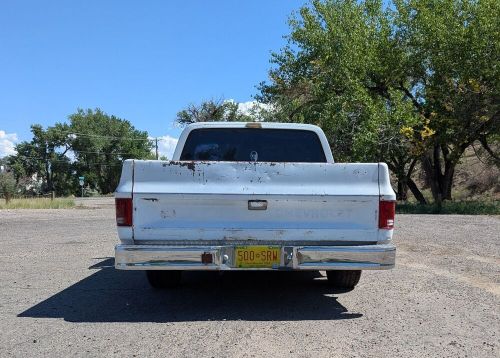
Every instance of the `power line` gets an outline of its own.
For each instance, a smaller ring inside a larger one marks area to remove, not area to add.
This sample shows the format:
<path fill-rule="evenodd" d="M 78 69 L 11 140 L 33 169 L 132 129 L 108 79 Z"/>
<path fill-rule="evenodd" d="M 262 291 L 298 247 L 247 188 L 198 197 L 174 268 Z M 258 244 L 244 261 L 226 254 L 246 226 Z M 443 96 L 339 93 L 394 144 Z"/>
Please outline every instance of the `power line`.
<path fill-rule="evenodd" d="M 39 157 L 34 157 L 22 155 L 18 155 L 18 157 L 21 157 L 26 159 L 41 160 L 47 160 L 51 162 L 58 162 L 72 164 L 75 162 L 69 162 L 65 160 L 56 159 L 52 159 Z M 93 165 L 112 166 L 122 166 L 122 162 L 121 164 L 111 164 L 103 162 L 104 163 L 83 163 L 83 165 Z"/>
<path fill-rule="evenodd" d="M 122 137 L 112 136 L 93 134 L 82 133 L 72 132 L 67 132 L 59 131 L 59 133 L 68 135 L 72 135 L 86 137 L 92 137 L 106 139 L 120 140 L 141 141 L 146 141 L 153 142 L 157 140 L 160 141 L 165 141 L 168 139 L 159 137 L 143 139 L 141 138 L 132 138 Z"/>
<path fill-rule="evenodd" d="M 138 138 L 130 138 L 124 137 L 110 136 L 93 134 L 70 132 L 59 131 L 59 133 L 68 135 L 72 135 L 86 137 L 91 137 L 107 139 L 125 140 L 138 141 L 151 141 L 151 139 L 147 138 L 146 139 Z"/>
<path fill-rule="evenodd" d="M 128 152 L 116 152 L 98 151 L 90 151 L 74 150 L 70 150 L 74 153 L 80 153 L 99 154 L 103 154 L 122 155 L 128 155 L 132 153 Z M 61 154 L 63 153 L 59 153 L 55 152 L 57 154 Z"/>

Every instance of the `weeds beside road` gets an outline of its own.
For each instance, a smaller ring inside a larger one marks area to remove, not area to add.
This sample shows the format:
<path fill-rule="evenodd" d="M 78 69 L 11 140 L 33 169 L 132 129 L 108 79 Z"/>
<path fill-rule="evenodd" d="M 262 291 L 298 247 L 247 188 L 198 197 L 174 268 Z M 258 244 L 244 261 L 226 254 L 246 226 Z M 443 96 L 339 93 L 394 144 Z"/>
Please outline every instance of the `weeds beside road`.
<path fill-rule="evenodd" d="M 49 198 L 20 198 L 16 199 L 11 199 L 8 205 L 4 200 L 0 200 L 0 209 L 62 209 L 71 208 L 75 206 L 75 201 L 71 198 L 56 198 L 52 200 Z"/>

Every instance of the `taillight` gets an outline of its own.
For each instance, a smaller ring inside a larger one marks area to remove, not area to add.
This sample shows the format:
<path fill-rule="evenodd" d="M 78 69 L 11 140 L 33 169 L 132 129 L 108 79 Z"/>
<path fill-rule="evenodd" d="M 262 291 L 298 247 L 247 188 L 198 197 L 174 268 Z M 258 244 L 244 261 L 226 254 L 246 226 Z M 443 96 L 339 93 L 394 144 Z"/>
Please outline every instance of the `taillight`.
<path fill-rule="evenodd" d="M 395 209 L 396 201 L 384 201 L 380 200 L 379 203 L 379 229 L 385 229 L 389 230 L 394 228 L 395 213 Z"/>
<path fill-rule="evenodd" d="M 132 198 L 115 198 L 116 216 L 116 220 L 117 226 L 132 226 Z"/>

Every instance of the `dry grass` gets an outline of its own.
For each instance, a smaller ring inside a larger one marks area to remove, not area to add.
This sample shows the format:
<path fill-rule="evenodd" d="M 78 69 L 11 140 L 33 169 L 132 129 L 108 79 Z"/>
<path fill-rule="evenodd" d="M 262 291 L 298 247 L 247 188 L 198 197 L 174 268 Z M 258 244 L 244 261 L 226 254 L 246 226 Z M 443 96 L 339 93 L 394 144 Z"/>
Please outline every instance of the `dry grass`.
<path fill-rule="evenodd" d="M 74 199 L 70 198 L 57 198 L 53 200 L 49 198 L 24 198 L 22 199 L 13 199 L 7 204 L 4 200 L 0 200 L 0 210 L 3 209 L 58 209 L 71 208 L 75 206 Z"/>

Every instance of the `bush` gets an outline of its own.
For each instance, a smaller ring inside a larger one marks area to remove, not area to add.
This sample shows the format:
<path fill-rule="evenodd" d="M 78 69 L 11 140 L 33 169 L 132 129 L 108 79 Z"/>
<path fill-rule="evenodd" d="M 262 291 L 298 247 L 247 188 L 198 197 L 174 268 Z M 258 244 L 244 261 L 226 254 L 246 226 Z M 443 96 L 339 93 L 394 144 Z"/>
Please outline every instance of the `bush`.
<path fill-rule="evenodd" d="M 15 194 L 16 190 L 16 181 L 13 174 L 10 172 L 1 172 L 0 175 L 0 196 L 5 199 L 6 203 L 9 203 L 13 195 Z"/>

